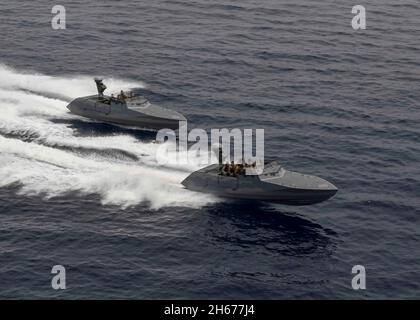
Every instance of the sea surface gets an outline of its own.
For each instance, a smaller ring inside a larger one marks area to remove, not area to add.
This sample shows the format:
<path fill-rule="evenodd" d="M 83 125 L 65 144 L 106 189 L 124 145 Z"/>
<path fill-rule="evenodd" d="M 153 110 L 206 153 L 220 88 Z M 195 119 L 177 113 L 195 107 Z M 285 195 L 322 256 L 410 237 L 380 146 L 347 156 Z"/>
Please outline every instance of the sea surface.
<path fill-rule="evenodd" d="M 0 10 L 0 299 L 40 298 L 81 299 L 117 298 L 140 299 L 184 298 L 297 299 L 334 299 L 420 298 L 420 1 L 366 0 L 367 30 L 352 29 L 352 6 L 360 3 L 338 0 L 250 0 L 60 1 L 66 8 L 66 30 L 52 30 L 52 1 L 1 1 Z M 161 166 L 156 160 L 155 134 L 93 122 L 70 114 L 65 106 L 74 98 L 95 93 L 94 76 L 103 76 L 109 92 L 132 88 L 159 105 L 179 111 L 189 118 L 189 128 L 256 128 L 265 129 L 265 157 L 278 159 L 286 169 L 317 175 L 334 183 L 340 190 L 334 198 L 318 205 L 299 207 L 228 201 L 183 189 L 180 182 L 202 164 Z M 63 265 L 66 269 L 66 290 L 51 289 L 52 266 Z M 366 290 L 352 290 L 352 266 L 361 264 L 366 270 Z"/>

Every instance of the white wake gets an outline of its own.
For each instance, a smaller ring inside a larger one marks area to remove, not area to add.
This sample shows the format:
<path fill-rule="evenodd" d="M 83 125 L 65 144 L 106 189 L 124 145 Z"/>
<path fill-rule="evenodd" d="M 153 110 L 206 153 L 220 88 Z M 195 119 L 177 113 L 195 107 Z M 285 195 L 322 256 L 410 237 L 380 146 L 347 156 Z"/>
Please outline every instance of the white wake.
<path fill-rule="evenodd" d="M 82 196 L 92 194 L 99 195 L 103 204 L 111 204 L 127 207 L 144 202 L 155 208 L 166 206 L 178 206 L 199 207 L 217 200 L 210 196 L 189 191 L 183 188 L 180 182 L 192 171 L 200 167 L 199 162 L 185 166 L 160 166 L 154 158 L 159 144 L 150 142 L 146 143 L 128 135 L 96 136 L 76 136 L 74 131 L 69 125 L 50 121 L 52 119 L 71 119 L 76 117 L 68 112 L 66 105 L 75 97 L 93 94 L 97 91 L 91 76 L 61 77 L 51 76 L 35 73 L 24 73 L 0 64 L 0 187 L 18 183 L 21 187 L 19 193 L 26 195 L 39 195 L 48 198 L 65 195 L 71 192 L 77 192 Z M 137 156 L 138 161 L 108 157 L 94 153 L 77 152 L 78 148 L 87 148 L 93 150 L 110 150 L 117 149 Z M 117 79 L 104 79 L 110 92 L 142 87 L 140 82 Z"/>

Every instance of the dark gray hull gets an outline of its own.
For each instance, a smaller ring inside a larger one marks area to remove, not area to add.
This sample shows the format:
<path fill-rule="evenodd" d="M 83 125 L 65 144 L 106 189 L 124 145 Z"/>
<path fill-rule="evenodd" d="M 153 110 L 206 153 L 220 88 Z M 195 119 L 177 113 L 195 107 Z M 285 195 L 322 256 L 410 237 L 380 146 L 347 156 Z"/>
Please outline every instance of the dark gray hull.
<path fill-rule="evenodd" d="M 99 100 L 97 95 L 78 98 L 72 101 L 67 107 L 72 113 L 81 116 L 95 120 L 125 126 L 153 130 L 168 129 L 177 130 L 181 122 L 187 121 L 185 117 L 179 113 L 174 111 L 156 106 L 149 103 L 145 105 L 138 104 L 136 99 L 131 99 L 124 103 L 119 103 L 116 99 L 109 103 L 104 103 Z"/>
<path fill-rule="evenodd" d="M 223 176 L 218 174 L 218 165 L 212 165 L 208 167 L 195 172 L 186 178 L 182 183 L 186 188 L 194 191 L 213 194 L 220 197 L 235 199 L 247 200 L 264 201 L 288 205 L 309 205 L 322 202 L 330 198 L 336 194 L 337 188 L 327 181 L 318 177 L 301 174 L 283 170 L 282 176 L 273 177 L 257 176 Z"/>

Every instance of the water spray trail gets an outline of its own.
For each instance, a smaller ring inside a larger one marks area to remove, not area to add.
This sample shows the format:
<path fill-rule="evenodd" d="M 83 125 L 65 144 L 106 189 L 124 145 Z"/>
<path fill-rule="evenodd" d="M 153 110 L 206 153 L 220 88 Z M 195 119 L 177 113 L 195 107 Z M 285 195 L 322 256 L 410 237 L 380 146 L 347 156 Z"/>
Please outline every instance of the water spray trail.
<path fill-rule="evenodd" d="M 0 188 L 15 183 L 22 186 L 19 192 L 25 195 L 41 195 L 47 198 L 78 192 L 81 196 L 91 194 L 99 195 L 103 204 L 114 204 L 123 207 L 132 206 L 145 202 L 152 208 L 159 208 L 165 206 L 180 206 L 199 207 L 216 200 L 210 196 L 195 193 L 184 189 L 180 183 L 191 171 L 199 167 L 198 163 L 185 167 L 175 165 L 160 167 L 154 156 L 159 145 L 151 142 L 145 143 L 129 135 L 123 134 L 108 136 L 77 136 L 69 124 L 50 121 L 58 118 L 71 120 L 77 117 L 70 114 L 66 108 L 69 101 L 79 96 L 94 94 L 96 89 L 91 77 L 84 76 L 68 77 L 49 76 L 36 73 L 23 73 L 0 64 Z M 144 86 L 140 82 L 115 79 L 106 79 L 106 83 L 110 91 L 126 90 Z M 95 152 L 85 153 L 77 151 L 82 149 L 97 150 L 106 150 L 112 153 L 117 150 L 134 155 L 134 159 L 120 159 L 114 156 L 100 156 Z"/>

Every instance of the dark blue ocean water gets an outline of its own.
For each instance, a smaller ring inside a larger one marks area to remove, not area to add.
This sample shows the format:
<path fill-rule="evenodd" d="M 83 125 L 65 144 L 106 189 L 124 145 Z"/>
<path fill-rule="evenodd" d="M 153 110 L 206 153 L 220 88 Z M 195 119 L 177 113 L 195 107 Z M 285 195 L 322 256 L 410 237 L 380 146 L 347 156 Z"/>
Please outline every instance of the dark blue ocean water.
<path fill-rule="evenodd" d="M 51 29 L 51 1 L 1 1 L 0 12 L 0 298 L 218 298 L 420 298 L 420 198 L 420 109 L 420 3 L 416 0 L 367 2 L 367 30 L 355 32 L 351 27 L 351 6 L 358 4 L 345 1 L 224 0 L 208 1 L 60 1 L 67 8 L 67 30 Z M 324 203 L 306 208 L 225 201 L 183 190 L 179 182 L 194 168 L 160 167 L 153 160 L 153 135 L 88 121 L 69 115 L 64 106 L 74 97 L 96 92 L 90 78 L 103 74 L 110 88 L 133 87 L 158 104 L 179 111 L 189 118 L 189 128 L 264 128 L 266 158 L 277 158 L 287 169 L 318 175 L 338 185 L 338 195 Z M 358 263 L 367 267 L 367 290 L 355 292 L 351 287 L 351 268 Z M 50 288 L 52 265 L 63 264 L 67 271 L 67 289 L 59 292 Z"/>

